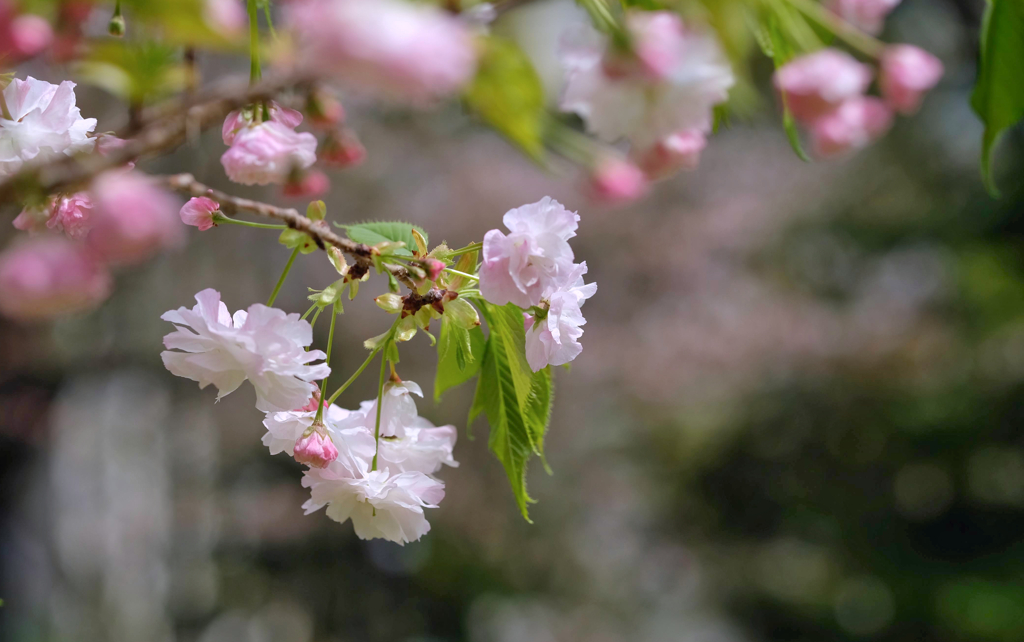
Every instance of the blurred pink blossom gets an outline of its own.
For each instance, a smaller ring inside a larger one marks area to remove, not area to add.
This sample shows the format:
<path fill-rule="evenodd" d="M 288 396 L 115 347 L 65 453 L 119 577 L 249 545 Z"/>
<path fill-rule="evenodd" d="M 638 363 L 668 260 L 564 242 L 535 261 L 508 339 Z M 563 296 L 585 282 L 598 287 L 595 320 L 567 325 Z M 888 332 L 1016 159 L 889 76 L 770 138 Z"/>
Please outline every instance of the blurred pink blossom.
<path fill-rule="evenodd" d="M 241 0 L 205 0 L 204 7 L 204 19 L 209 26 L 226 36 L 235 36 L 243 34 L 248 24 L 248 16 Z"/>
<path fill-rule="evenodd" d="M 848 22 L 868 33 L 876 35 L 881 32 L 884 26 L 884 21 L 888 14 L 900 4 L 901 0 L 828 0 L 826 6 L 833 12 Z"/>
<path fill-rule="evenodd" d="M 645 194 L 648 186 L 645 174 L 638 166 L 631 162 L 615 156 L 611 156 L 600 160 L 589 177 L 591 190 L 596 200 L 610 204 L 623 204 L 637 200 Z"/>
<path fill-rule="evenodd" d="M 668 177 L 680 170 L 691 170 L 696 169 L 699 163 L 701 153 L 706 146 L 707 140 L 705 134 L 701 130 L 691 129 L 674 133 L 662 139 L 651 147 L 638 153 L 637 163 L 651 181 Z"/>
<path fill-rule="evenodd" d="M 316 161 L 316 138 L 310 133 L 299 133 L 282 121 L 271 120 L 242 128 L 231 135 L 231 147 L 221 156 L 221 162 L 229 178 L 235 182 L 248 185 L 258 184 L 283 183 L 291 172 L 309 167 Z"/>
<path fill-rule="evenodd" d="M 893 113 L 882 100 L 872 97 L 857 97 L 846 101 L 835 111 L 820 118 L 810 126 L 815 153 L 822 157 L 832 157 L 851 150 L 862 148 L 886 133 L 892 125 Z"/>
<path fill-rule="evenodd" d="M 880 85 L 883 97 L 891 108 L 902 114 L 911 114 L 917 111 L 925 93 L 934 87 L 942 77 L 944 69 L 940 60 L 926 51 L 910 45 L 900 44 L 887 47 L 881 59 Z"/>
<path fill-rule="evenodd" d="M 79 192 L 66 196 L 58 197 L 53 204 L 52 215 L 46 224 L 49 229 L 64 233 L 68 237 L 75 240 L 84 240 L 92 228 L 93 222 L 93 204 L 89 194 L 85 192 Z"/>
<path fill-rule="evenodd" d="M 96 306 L 110 295 L 111 279 L 106 269 L 98 263 L 80 246 L 60 237 L 50 236 L 33 240 L 5 251 L 0 257 L 0 313 L 11 318 L 23 320 L 37 320 L 86 310 Z"/>
<path fill-rule="evenodd" d="M 178 220 L 180 201 L 149 178 L 133 171 L 108 171 L 93 181 L 90 192 L 93 204 L 93 227 L 86 240 L 87 245 L 97 256 L 110 263 L 119 264 L 138 263 L 161 250 L 179 244 L 183 236 Z"/>
<path fill-rule="evenodd" d="M 330 187 L 330 181 L 326 174 L 318 170 L 308 170 L 303 172 L 294 173 L 283 186 L 282 193 L 286 196 L 296 198 L 313 198 L 321 196 L 327 193 Z"/>
<path fill-rule="evenodd" d="M 775 87 L 783 95 L 790 110 L 797 119 L 810 122 L 836 109 L 844 101 L 862 95 L 871 82 L 873 73 L 870 67 L 860 63 L 847 53 L 834 49 L 828 48 L 795 59 L 777 70 L 774 76 Z"/>

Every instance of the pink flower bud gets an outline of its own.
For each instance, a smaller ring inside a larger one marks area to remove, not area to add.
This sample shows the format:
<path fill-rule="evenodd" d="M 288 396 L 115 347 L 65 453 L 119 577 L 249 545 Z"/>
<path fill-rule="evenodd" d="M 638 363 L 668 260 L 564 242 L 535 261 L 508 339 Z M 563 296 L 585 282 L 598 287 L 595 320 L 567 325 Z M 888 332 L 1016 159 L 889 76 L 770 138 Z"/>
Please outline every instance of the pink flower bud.
<path fill-rule="evenodd" d="M 95 139 L 95 151 L 102 156 L 106 157 L 116 151 L 121 149 L 127 144 L 126 140 L 110 134 L 100 134 Z"/>
<path fill-rule="evenodd" d="M 361 164 L 365 159 L 367 154 L 366 150 L 355 133 L 348 129 L 343 129 L 330 135 L 325 142 L 324 149 L 320 159 L 327 165 L 338 168 L 343 168 Z"/>
<path fill-rule="evenodd" d="M 826 4 L 827 8 L 848 22 L 868 33 L 876 35 L 883 30 L 885 17 L 899 4 L 901 0 L 829 0 Z"/>
<path fill-rule="evenodd" d="M 220 211 L 220 205 L 215 201 L 206 197 L 194 197 L 189 200 L 181 209 L 179 213 L 182 222 L 188 225 L 195 226 L 201 231 L 205 231 L 210 229 L 217 224 L 214 221 L 214 213 Z"/>
<path fill-rule="evenodd" d="M 321 392 L 319 386 L 314 382 L 310 382 L 314 389 L 313 393 L 306 405 L 300 408 L 296 409 L 296 411 L 305 412 L 316 412 L 321 402 Z M 326 402 L 324 402 L 324 406 L 326 407 Z"/>
<path fill-rule="evenodd" d="M 590 177 L 591 189 L 596 199 L 609 204 L 621 204 L 633 201 L 643 196 L 647 189 L 647 182 L 642 170 L 634 164 L 617 157 L 608 157 L 600 161 Z"/>
<path fill-rule="evenodd" d="M 53 206 L 52 215 L 46 224 L 49 229 L 64 233 L 68 237 L 75 240 L 82 240 L 86 238 L 93 226 L 93 204 L 88 192 L 79 192 L 69 196 L 57 198 Z"/>
<path fill-rule="evenodd" d="M 626 21 L 628 30 L 632 40 L 633 51 L 642 73 L 647 77 L 654 80 L 662 80 L 667 79 L 682 57 L 685 37 L 682 20 L 677 14 L 667 11 L 630 11 Z"/>
<path fill-rule="evenodd" d="M 891 110 L 879 99 L 872 97 L 857 97 L 844 102 L 837 110 L 815 121 L 811 127 L 812 140 L 816 154 L 822 157 L 832 157 L 854 149 L 862 148 L 886 133 L 892 125 L 893 115 Z"/>
<path fill-rule="evenodd" d="M 834 110 L 846 100 L 862 95 L 869 85 L 873 75 L 870 67 L 861 63 L 845 52 L 829 48 L 795 59 L 777 70 L 774 76 L 774 83 L 777 90 L 782 93 L 791 112 L 797 119 L 810 122 Z"/>
<path fill-rule="evenodd" d="M 310 95 L 307 104 L 306 112 L 312 125 L 322 128 L 332 128 L 341 124 L 345 118 L 345 111 L 342 104 L 334 95 L 322 90 L 317 90 Z"/>
<path fill-rule="evenodd" d="M 6 251 L 0 257 L 0 313 L 11 318 L 23 320 L 37 320 L 85 310 L 93 307 L 109 297 L 111 286 L 110 275 L 103 266 L 94 261 L 82 247 L 59 237 L 52 236 L 33 240 Z"/>
<path fill-rule="evenodd" d="M 294 448 L 294 459 L 298 462 L 314 468 L 325 468 L 332 462 L 336 460 L 339 454 L 337 449 L 330 437 L 322 432 L 323 426 L 314 424 L 312 430 L 297 439 Z"/>
<path fill-rule="evenodd" d="M 15 57 L 29 58 L 40 53 L 50 45 L 54 37 L 53 31 L 50 25 L 44 18 L 34 15 L 24 14 L 14 19 L 10 26 L 10 47 Z"/>
<path fill-rule="evenodd" d="M 86 240 L 87 244 L 97 255 L 109 263 L 123 264 L 138 263 L 159 250 L 177 245 L 183 237 L 176 215 L 180 207 L 176 198 L 143 175 L 132 171 L 108 171 L 94 180 L 91 189 L 95 223 Z"/>
<path fill-rule="evenodd" d="M 329 191 L 330 185 L 330 181 L 326 174 L 318 170 L 311 170 L 303 172 L 299 172 L 297 176 L 290 177 L 281 190 L 285 196 L 295 198 L 315 198 L 324 195 Z"/>
<path fill-rule="evenodd" d="M 944 69 L 940 60 L 931 54 L 919 48 L 909 45 L 894 45 L 886 48 L 881 61 L 880 87 L 883 96 L 890 107 L 901 114 L 911 114 L 917 111 L 925 93 L 934 87 L 943 75 Z"/>
<path fill-rule="evenodd" d="M 702 131 L 697 129 L 679 131 L 666 137 L 647 150 L 639 153 L 638 164 L 650 180 L 656 180 L 668 177 L 680 170 L 693 170 L 698 166 L 701 153 L 707 143 L 706 137 Z"/>
<path fill-rule="evenodd" d="M 433 258 L 429 258 L 424 261 L 425 266 L 427 269 L 427 279 L 431 281 L 436 281 L 446 266 L 444 262 Z"/>

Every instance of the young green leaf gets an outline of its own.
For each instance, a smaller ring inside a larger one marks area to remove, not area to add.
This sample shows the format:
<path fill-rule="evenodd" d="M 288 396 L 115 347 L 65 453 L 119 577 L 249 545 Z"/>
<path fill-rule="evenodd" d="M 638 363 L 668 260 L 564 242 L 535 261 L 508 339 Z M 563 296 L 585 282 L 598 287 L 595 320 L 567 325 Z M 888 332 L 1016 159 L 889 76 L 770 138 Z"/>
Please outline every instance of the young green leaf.
<path fill-rule="evenodd" d="M 1004 131 L 1024 117 L 1024 83 L 1021 76 L 1024 69 L 1024 3 L 1019 0 L 989 0 L 982 26 L 979 76 L 971 99 L 972 106 L 985 125 L 982 148 L 981 171 L 987 188 L 993 196 L 998 196 L 998 190 L 993 177 L 991 165 L 994 147 Z"/>
<path fill-rule="evenodd" d="M 279 236 L 279 243 L 290 249 L 294 249 L 299 246 L 301 254 L 309 254 L 317 250 L 317 246 L 311 237 L 304 232 L 292 229 L 284 229 Z"/>
<path fill-rule="evenodd" d="M 444 392 L 469 380 L 479 372 L 487 341 L 479 327 L 467 330 L 446 319 L 442 321 L 440 336 L 437 344 L 438 354 L 438 364 L 435 378 L 434 393 L 435 401 L 439 401 Z"/>
<path fill-rule="evenodd" d="M 792 45 L 784 38 L 779 26 L 778 18 L 774 15 L 769 15 L 765 31 L 762 35 L 767 35 L 767 40 L 761 38 L 761 47 L 772 59 L 777 70 L 791 60 L 794 56 Z M 783 111 L 783 126 L 792 149 L 800 159 L 810 163 L 810 159 L 802 148 L 795 120 L 786 101 L 784 93 L 779 93 Z"/>
<path fill-rule="evenodd" d="M 543 143 L 542 138 L 545 109 L 545 98 L 541 81 L 528 57 L 511 41 L 493 36 L 488 36 L 482 40 L 483 51 L 481 55 L 477 75 L 466 92 L 465 99 L 470 108 L 486 122 L 508 138 L 536 160 L 543 156 Z"/>
<path fill-rule="evenodd" d="M 428 237 L 425 231 L 420 227 L 404 222 L 368 222 L 364 223 L 338 226 L 344 229 L 351 240 L 371 246 L 386 242 L 404 243 L 406 247 L 393 249 L 392 254 L 411 256 L 412 252 L 409 248 L 417 248 L 417 243 L 413 231 L 414 229 L 421 235 L 425 242 Z"/>

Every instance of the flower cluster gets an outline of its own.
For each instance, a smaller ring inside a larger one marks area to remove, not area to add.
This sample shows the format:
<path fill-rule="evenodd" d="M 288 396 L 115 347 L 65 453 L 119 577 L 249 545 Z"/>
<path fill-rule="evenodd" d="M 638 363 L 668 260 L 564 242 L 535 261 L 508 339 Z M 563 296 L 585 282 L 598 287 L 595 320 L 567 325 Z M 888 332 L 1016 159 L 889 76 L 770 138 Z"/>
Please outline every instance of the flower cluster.
<path fill-rule="evenodd" d="M 632 160 L 649 180 L 664 178 L 679 170 L 695 167 L 713 121 L 712 108 L 726 100 L 734 79 L 732 70 L 715 36 L 708 30 L 684 24 L 677 14 L 666 11 L 627 11 L 624 19 L 625 45 L 602 35 L 592 28 L 575 29 L 564 36 L 561 57 L 566 74 L 566 85 L 561 101 L 562 110 L 578 114 L 584 121 L 588 130 L 607 142 L 625 139 L 630 143 Z M 606 193 L 623 193 L 622 186 L 638 184 L 622 167 L 605 164 L 597 168 L 598 187 Z"/>
<path fill-rule="evenodd" d="M 292 173 L 306 169 L 316 161 L 317 140 L 312 134 L 295 132 L 303 119 L 302 114 L 297 111 L 271 103 L 233 112 L 226 118 L 222 132 L 223 142 L 230 147 L 221 157 L 221 162 L 229 178 L 235 182 L 248 185 L 264 185 L 272 183 L 284 183 Z"/>
<path fill-rule="evenodd" d="M 545 196 L 541 201 L 511 210 L 504 215 L 503 221 L 510 233 L 506 234 L 497 229 L 491 230 L 484 236 L 482 263 L 480 269 L 480 291 L 484 298 L 497 305 L 512 303 L 529 312 L 526 316 L 526 346 L 528 362 L 535 372 L 549 365 L 563 365 L 578 356 L 582 349 L 578 341 L 583 332 L 581 327 L 585 322 L 580 309 L 585 300 L 596 292 L 596 284 L 583 285 L 582 275 L 587 272 L 586 263 L 574 264 L 574 253 L 568 242 L 576 233 L 580 216 L 565 209 L 558 201 Z"/>

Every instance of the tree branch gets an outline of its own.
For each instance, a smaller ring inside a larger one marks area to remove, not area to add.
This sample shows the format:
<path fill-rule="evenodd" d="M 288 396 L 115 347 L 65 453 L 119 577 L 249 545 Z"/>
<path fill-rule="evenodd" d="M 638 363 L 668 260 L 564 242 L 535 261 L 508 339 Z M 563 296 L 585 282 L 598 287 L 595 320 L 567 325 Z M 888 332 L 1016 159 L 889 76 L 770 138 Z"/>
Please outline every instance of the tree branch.
<path fill-rule="evenodd" d="M 211 188 L 197 181 L 191 174 L 184 173 L 165 177 L 162 179 L 169 188 L 193 197 L 207 197 L 217 202 L 225 214 L 249 213 L 283 222 L 288 227 L 302 232 L 310 236 L 321 249 L 326 249 L 326 245 L 332 245 L 353 258 L 358 265 L 370 268 L 373 264 L 374 248 L 351 240 L 334 233 L 325 221 L 315 221 L 301 214 L 293 208 L 282 208 L 265 203 L 235 196 Z M 413 291 L 417 289 L 407 268 L 397 265 L 385 264 L 386 269 L 397 279 Z"/>
<path fill-rule="evenodd" d="M 176 101 L 154 108 L 143 115 L 142 129 L 122 147 L 104 156 L 97 154 L 63 158 L 42 164 L 28 164 L 17 173 L 0 183 L 0 203 L 21 201 L 26 195 L 37 194 L 47 195 L 55 191 L 82 185 L 104 171 L 122 166 L 144 156 L 170 151 L 185 141 L 189 134 L 220 123 L 228 113 L 256 101 L 270 99 L 289 89 L 310 85 L 315 79 L 295 74 L 272 76 L 250 87 L 236 81 L 226 83 L 187 102 Z"/>

